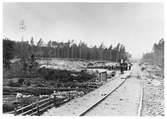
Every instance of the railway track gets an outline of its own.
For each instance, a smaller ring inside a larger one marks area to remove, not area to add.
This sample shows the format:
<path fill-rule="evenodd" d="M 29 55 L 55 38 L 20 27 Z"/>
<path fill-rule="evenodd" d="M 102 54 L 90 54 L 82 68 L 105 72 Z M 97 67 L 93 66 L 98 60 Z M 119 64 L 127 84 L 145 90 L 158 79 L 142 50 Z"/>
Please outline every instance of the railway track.
<path fill-rule="evenodd" d="M 92 106 L 90 107 L 79 115 L 80 116 L 84 116 L 88 114 L 89 115 L 88 113 L 92 113 L 90 112 L 95 109 L 100 104 L 105 100 L 114 92 L 124 84 L 129 77 L 128 76 L 125 80 L 112 91 L 96 103 Z M 140 97 L 138 105 L 137 116 L 142 116 L 142 107 L 143 93 L 143 84 L 141 80 L 140 82 L 140 88 L 141 86 L 140 91 Z M 139 80 L 141 79 L 141 74 L 139 72 L 136 72 L 132 74 L 131 72 L 130 77 L 132 76 L 132 78 L 135 77 Z"/>
<path fill-rule="evenodd" d="M 124 80 L 121 84 L 108 94 L 96 103 L 92 106 L 79 115 L 79 116 L 83 116 L 94 108 L 104 100 L 116 90 L 127 80 Z"/>

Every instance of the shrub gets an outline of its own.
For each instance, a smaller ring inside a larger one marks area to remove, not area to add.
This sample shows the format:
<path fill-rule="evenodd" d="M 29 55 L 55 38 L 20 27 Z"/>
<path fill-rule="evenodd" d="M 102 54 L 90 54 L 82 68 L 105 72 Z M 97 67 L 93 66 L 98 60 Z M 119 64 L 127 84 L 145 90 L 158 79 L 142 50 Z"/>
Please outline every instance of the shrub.
<path fill-rule="evenodd" d="M 62 87 L 63 86 L 62 83 L 57 83 L 57 87 Z"/>
<path fill-rule="evenodd" d="M 96 76 L 95 75 L 84 72 L 81 72 L 79 77 L 78 80 L 80 82 L 87 81 L 92 79 Z"/>
<path fill-rule="evenodd" d="M 3 104 L 3 112 L 5 113 L 6 112 L 13 111 L 15 107 L 14 104 L 10 104 L 12 103 L 8 104 Z"/>
<path fill-rule="evenodd" d="M 31 97 L 26 97 L 28 98 L 23 98 L 20 103 L 22 106 L 26 106 L 36 101 L 36 99 L 34 99 Z"/>
<path fill-rule="evenodd" d="M 12 81 L 14 80 L 9 80 L 8 84 L 6 85 L 13 87 L 20 87 L 20 84 L 16 82 Z"/>
<path fill-rule="evenodd" d="M 19 85 L 20 84 L 23 84 L 24 80 L 24 78 L 23 80 L 22 78 L 18 80 Z"/>
<path fill-rule="evenodd" d="M 51 86 L 55 86 L 57 84 L 55 82 L 51 82 L 50 84 Z"/>
<path fill-rule="evenodd" d="M 26 86 L 30 86 L 31 84 L 28 80 L 26 83 Z"/>
<path fill-rule="evenodd" d="M 38 73 L 40 77 L 44 78 L 46 80 L 56 80 L 58 82 L 70 82 L 77 81 L 81 82 L 90 80 L 95 77 L 95 75 L 87 73 L 88 72 L 82 72 L 84 71 L 80 72 L 71 71 L 63 70 L 59 70 L 47 69 L 41 68 L 43 69 L 39 69 Z"/>

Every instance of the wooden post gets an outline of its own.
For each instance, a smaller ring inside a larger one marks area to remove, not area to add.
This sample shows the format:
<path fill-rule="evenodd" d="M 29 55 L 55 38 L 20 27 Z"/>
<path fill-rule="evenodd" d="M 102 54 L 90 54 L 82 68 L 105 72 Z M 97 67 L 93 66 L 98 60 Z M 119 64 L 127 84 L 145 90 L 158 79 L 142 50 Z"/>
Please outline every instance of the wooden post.
<path fill-rule="evenodd" d="M 54 105 L 56 108 L 56 95 L 54 95 Z"/>
<path fill-rule="evenodd" d="M 104 75 L 104 81 L 107 81 L 107 72 L 105 70 Z"/>
<path fill-rule="evenodd" d="M 23 105 L 23 97 L 20 97 L 21 106 L 20 104 L 21 108 L 22 110 Z M 23 113 L 23 109 L 22 111 L 21 109 L 21 113 Z"/>
<path fill-rule="evenodd" d="M 69 93 L 69 101 L 71 97 L 70 96 L 70 90 Z"/>
<path fill-rule="evenodd" d="M 103 79 L 103 76 L 101 71 L 100 76 L 100 80 L 102 83 Z"/>
<path fill-rule="evenodd" d="M 15 106 L 14 110 L 14 114 L 16 117 L 17 113 L 17 108 Z"/>

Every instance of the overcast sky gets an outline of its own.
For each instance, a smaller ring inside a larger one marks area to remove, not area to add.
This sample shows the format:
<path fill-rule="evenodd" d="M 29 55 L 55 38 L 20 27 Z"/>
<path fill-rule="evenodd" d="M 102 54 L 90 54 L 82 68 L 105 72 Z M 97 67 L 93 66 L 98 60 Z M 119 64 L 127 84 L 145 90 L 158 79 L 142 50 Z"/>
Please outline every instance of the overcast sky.
<path fill-rule="evenodd" d="M 107 47 L 111 44 L 115 46 L 117 43 L 121 43 L 125 45 L 126 49 L 131 53 L 134 58 L 140 58 L 144 52 L 148 52 L 152 49 L 153 43 L 158 42 L 163 36 L 163 28 L 164 24 L 163 17 L 163 4 L 157 3 L 3 3 L 3 25 L 4 37 L 8 37 L 12 40 L 16 40 L 21 41 L 21 36 L 23 35 L 25 40 L 29 40 L 33 36 L 36 42 L 41 38 L 46 42 L 52 40 L 67 42 L 69 40 L 74 39 L 77 43 L 80 41 L 84 41 L 91 46 L 95 45 L 99 45 L 103 42 Z M 19 24 L 21 20 L 25 21 L 26 29 L 23 33 L 19 28 Z"/>

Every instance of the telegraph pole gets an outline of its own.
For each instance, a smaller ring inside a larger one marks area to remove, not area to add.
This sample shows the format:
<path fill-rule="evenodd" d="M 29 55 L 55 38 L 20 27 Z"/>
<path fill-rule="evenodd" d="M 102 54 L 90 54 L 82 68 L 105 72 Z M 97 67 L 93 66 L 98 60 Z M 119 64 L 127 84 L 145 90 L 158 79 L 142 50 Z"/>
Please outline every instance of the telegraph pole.
<path fill-rule="evenodd" d="M 19 24 L 19 30 L 20 30 L 22 35 L 21 36 L 21 40 L 23 43 L 23 33 L 26 29 L 25 21 L 23 20 L 21 20 Z"/>
<path fill-rule="evenodd" d="M 23 49 L 21 51 L 21 57 L 23 58 L 21 58 L 23 61 L 23 63 L 25 59 L 25 55 L 24 51 L 25 53 L 24 49 L 25 51 L 24 46 L 24 41 L 22 40 L 24 40 L 23 36 L 24 32 L 26 29 L 26 27 L 24 19 L 20 21 L 19 26 L 19 30 L 21 34 L 21 46 Z"/>

